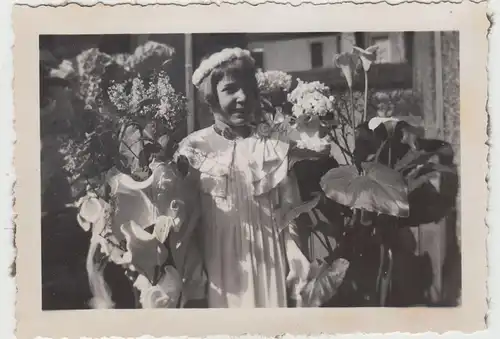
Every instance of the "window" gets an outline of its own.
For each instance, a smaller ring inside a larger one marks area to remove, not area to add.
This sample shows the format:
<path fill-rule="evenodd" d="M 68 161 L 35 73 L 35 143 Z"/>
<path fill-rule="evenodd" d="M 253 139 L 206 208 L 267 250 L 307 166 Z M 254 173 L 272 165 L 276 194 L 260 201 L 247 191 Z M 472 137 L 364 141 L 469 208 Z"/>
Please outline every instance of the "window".
<path fill-rule="evenodd" d="M 261 48 L 257 48 L 259 49 L 253 49 L 251 52 L 251 56 L 254 58 L 256 67 L 258 69 L 264 70 L 264 50 Z"/>
<path fill-rule="evenodd" d="M 401 32 L 372 32 L 368 34 L 368 43 L 366 47 L 372 45 L 377 45 L 378 47 L 376 63 L 390 63 L 394 64 L 399 63 L 403 63 L 408 61 L 407 54 L 407 43 L 405 38 L 405 34 Z"/>
<path fill-rule="evenodd" d="M 361 48 L 365 48 L 369 46 L 366 45 L 366 34 L 361 32 L 355 32 L 354 35 L 354 41 L 355 45 Z"/>
<path fill-rule="evenodd" d="M 413 61 L 413 48 L 415 32 L 406 32 L 403 34 L 404 46 L 404 61 L 411 65 Z"/>
<path fill-rule="evenodd" d="M 323 67 L 323 43 L 319 42 L 314 42 L 316 43 L 311 43 L 310 47 L 311 59 L 311 67 L 314 68 L 318 68 Z"/>

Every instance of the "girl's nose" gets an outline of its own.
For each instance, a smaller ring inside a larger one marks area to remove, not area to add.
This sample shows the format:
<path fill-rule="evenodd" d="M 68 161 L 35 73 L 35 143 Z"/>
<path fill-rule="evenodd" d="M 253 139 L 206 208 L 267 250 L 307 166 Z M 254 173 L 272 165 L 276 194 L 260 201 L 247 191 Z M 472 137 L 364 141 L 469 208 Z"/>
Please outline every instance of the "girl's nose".
<path fill-rule="evenodd" d="M 245 102 L 247 97 L 245 91 L 243 89 L 239 89 L 235 94 L 236 100 L 238 103 L 243 103 Z"/>

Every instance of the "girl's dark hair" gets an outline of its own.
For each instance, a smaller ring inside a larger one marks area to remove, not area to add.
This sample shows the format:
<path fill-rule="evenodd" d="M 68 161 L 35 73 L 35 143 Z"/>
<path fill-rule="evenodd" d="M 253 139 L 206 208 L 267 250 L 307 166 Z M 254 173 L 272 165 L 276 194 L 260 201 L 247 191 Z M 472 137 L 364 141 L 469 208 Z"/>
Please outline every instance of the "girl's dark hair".
<path fill-rule="evenodd" d="M 256 68 L 254 64 L 251 60 L 241 58 L 223 64 L 217 67 L 203 80 L 198 89 L 201 97 L 211 109 L 219 107 L 219 103 L 217 93 L 217 84 L 227 75 L 233 76 L 245 82 L 250 90 L 250 92 L 256 96 L 258 96 L 258 88 L 257 81 L 255 76 L 256 72 Z"/>

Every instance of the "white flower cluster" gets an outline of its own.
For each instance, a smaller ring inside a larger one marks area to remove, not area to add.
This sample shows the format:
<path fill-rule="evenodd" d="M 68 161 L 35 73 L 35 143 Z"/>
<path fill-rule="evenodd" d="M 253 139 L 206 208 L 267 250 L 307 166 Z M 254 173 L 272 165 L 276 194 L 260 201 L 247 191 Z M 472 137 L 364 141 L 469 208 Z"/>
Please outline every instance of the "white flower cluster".
<path fill-rule="evenodd" d="M 129 115 L 147 116 L 153 118 L 161 119 L 168 129 L 173 129 L 178 121 L 183 117 L 186 111 L 186 99 L 173 88 L 168 77 L 164 72 L 160 72 L 157 76 L 146 85 L 144 81 L 140 77 L 136 77 L 129 81 L 121 83 L 115 83 L 108 89 L 108 93 L 111 103 L 119 110 Z M 141 107 L 141 103 L 148 99 L 153 101 Z"/>
<path fill-rule="evenodd" d="M 91 48 L 80 53 L 76 58 L 78 72 L 79 76 L 83 76 L 94 71 L 97 73 L 103 73 L 106 66 L 113 62 L 112 57 L 107 54 L 100 51 L 96 48 Z"/>
<path fill-rule="evenodd" d="M 318 81 L 312 82 L 305 82 L 299 79 L 298 80 L 298 85 L 288 96 L 288 101 L 293 104 L 292 112 L 295 117 L 299 117 L 305 115 L 324 116 L 333 110 L 334 97 L 330 95 L 330 89 L 325 85 Z"/>
<path fill-rule="evenodd" d="M 92 48 L 83 52 L 76 57 L 77 68 L 80 79 L 80 86 L 78 95 L 84 100 L 85 104 L 88 108 L 95 108 L 96 103 L 96 99 L 100 93 L 100 85 L 104 73 L 107 66 L 111 64 L 113 60 L 110 56 L 105 53 L 100 52 L 97 48 Z"/>
<path fill-rule="evenodd" d="M 300 149 L 305 149 L 313 151 L 318 153 L 323 151 L 331 145 L 331 138 L 328 136 L 321 138 L 317 135 L 310 136 L 310 135 L 303 133 L 300 138 L 296 143 L 296 147 Z"/>
<path fill-rule="evenodd" d="M 261 93 L 271 93 L 279 91 L 283 91 L 288 92 L 292 85 L 292 76 L 284 72 L 280 71 L 268 71 L 264 72 L 260 71 L 256 75 L 258 86 Z"/>
<path fill-rule="evenodd" d="M 153 57 L 164 59 L 166 61 L 172 57 L 175 52 L 175 50 L 170 46 L 152 41 L 148 41 L 143 45 L 137 47 L 133 54 L 129 56 L 125 59 L 124 64 L 125 69 L 129 70 L 134 69 L 138 65 Z"/>
<path fill-rule="evenodd" d="M 111 57 L 116 64 L 124 68 L 125 68 L 131 55 L 127 53 L 119 53 L 111 56 Z"/>
<path fill-rule="evenodd" d="M 90 155 L 88 151 L 89 146 L 88 143 L 81 143 L 69 138 L 65 138 L 62 142 L 59 152 L 62 156 L 64 162 L 63 169 L 69 173 L 71 179 L 75 180 L 82 169 L 89 160 L 90 162 Z"/>
<path fill-rule="evenodd" d="M 58 68 L 52 69 L 50 70 L 49 75 L 54 78 L 68 79 L 74 76 L 76 72 L 73 65 L 72 61 L 68 60 L 64 60 L 59 64 Z"/>
<path fill-rule="evenodd" d="M 176 51 L 170 46 L 152 41 L 149 41 L 144 44 L 136 48 L 133 54 L 123 53 L 111 55 L 102 52 L 96 48 L 91 48 L 80 53 L 76 58 L 76 67 L 80 78 L 79 95 L 85 102 L 88 108 L 95 108 L 97 98 L 101 92 L 101 84 L 103 76 L 107 67 L 114 63 L 121 67 L 126 71 L 131 71 L 139 67 L 140 65 L 149 64 L 152 59 L 168 61 Z M 68 65 L 62 65 L 68 68 Z"/>

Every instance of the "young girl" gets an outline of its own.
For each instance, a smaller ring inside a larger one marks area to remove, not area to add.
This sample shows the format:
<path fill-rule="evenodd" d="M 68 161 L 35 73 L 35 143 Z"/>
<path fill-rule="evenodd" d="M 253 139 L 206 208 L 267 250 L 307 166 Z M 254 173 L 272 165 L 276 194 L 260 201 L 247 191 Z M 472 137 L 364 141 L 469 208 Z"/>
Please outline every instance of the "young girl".
<path fill-rule="evenodd" d="M 208 308 L 219 308 L 290 307 L 290 301 L 299 302 L 301 291 L 306 282 L 309 271 L 309 262 L 299 248 L 294 225 L 286 213 L 299 204 L 297 183 L 289 173 L 289 143 L 277 133 L 271 133 L 268 125 L 261 124 L 260 105 L 254 61 L 247 50 L 232 48 L 215 53 L 203 61 L 193 75 L 193 82 L 210 108 L 215 123 L 207 128 L 194 132 L 181 142 L 175 158 L 178 162 L 183 159 L 189 162 L 189 176 L 197 180 L 200 192 L 201 218 L 198 230 L 201 236 L 201 254 L 208 279 L 207 294 Z"/>

